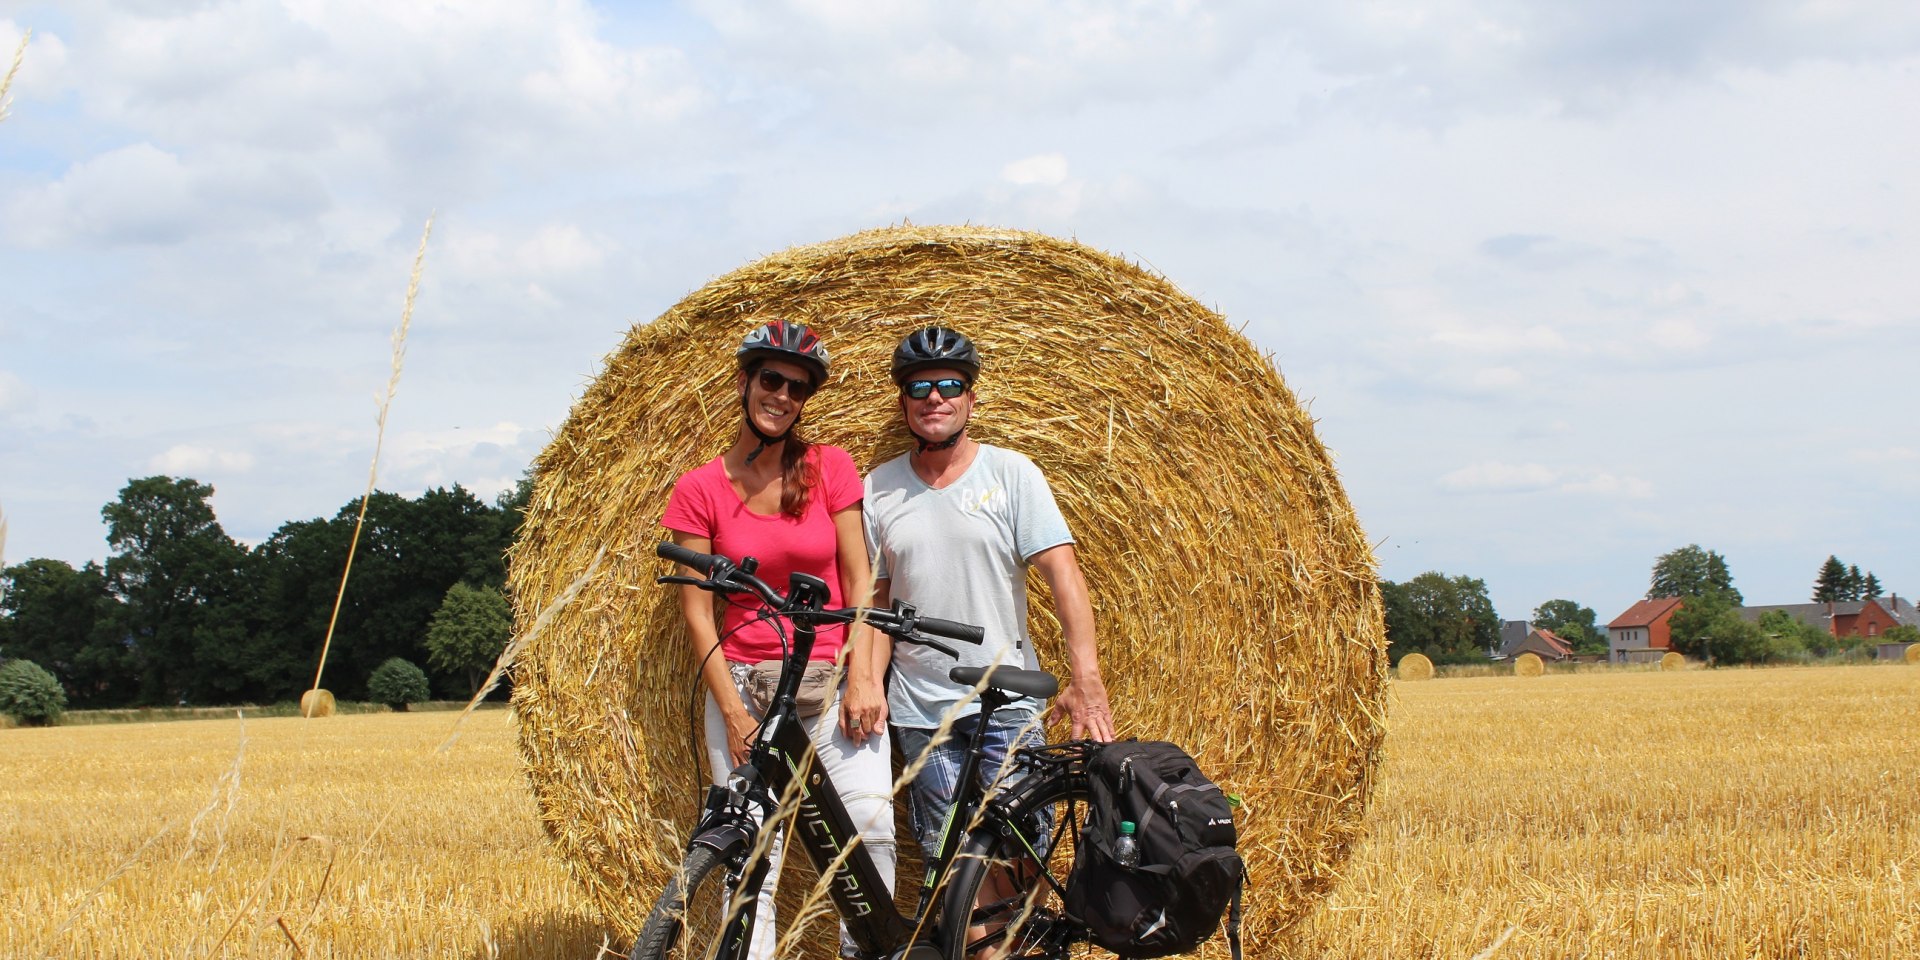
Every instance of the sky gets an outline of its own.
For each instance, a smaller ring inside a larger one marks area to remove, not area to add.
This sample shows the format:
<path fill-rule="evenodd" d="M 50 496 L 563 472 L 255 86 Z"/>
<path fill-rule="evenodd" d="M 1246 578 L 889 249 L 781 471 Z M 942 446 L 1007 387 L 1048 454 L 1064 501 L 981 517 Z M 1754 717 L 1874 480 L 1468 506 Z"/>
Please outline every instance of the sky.
<path fill-rule="evenodd" d="M 1723 553 L 1749 602 L 1802 602 L 1829 553 L 1863 567 L 1900 595 L 1920 597 L 1920 7 L 1911 3 L 1618 0 L 1313 4 L 1171 0 L 585 3 L 578 2 L 0 2 L 0 58 L 33 30 L 0 130 L 0 506 L 8 521 L 4 558 L 103 559 L 101 509 L 130 478 L 160 473 L 207 481 L 228 533 L 257 543 L 284 522 L 334 514 L 364 489 L 407 275 L 427 217 L 435 223 L 380 468 L 380 488 L 409 495 L 458 482 L 488 499 L 518 478 L 625 333 L 722 273 L 781 249 L 898 222 L 991 224 L 1047 232 L 1142 262 L 1245 329 L 1311 411 L 1389 580 L 1434 570 L 1484 579 L 1503 618 L 1567 597 L 1610 619 L 1643 594 L 1656 556 L 1694 542 Z"/>

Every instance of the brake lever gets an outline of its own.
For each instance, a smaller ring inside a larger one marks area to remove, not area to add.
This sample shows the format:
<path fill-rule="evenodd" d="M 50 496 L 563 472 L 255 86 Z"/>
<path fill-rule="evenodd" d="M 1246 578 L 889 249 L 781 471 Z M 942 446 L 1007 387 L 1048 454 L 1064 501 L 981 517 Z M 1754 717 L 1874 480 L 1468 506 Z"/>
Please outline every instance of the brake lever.
<path fill-rule="evenodd" d="M 656 584 L 670 584 L 694 586 L 700 586 L 707 582 L 699 578 L 677 575 L 663 575 L 656 578 Z"/>
<path fill-rule="evenodd" d="M 921 644 L 943 653 L 957 661 L 960 660 L 960 654 L 953 648 L 945 644 L 931 639 L 922 634 L 914 633 L 911 642 Z"/>

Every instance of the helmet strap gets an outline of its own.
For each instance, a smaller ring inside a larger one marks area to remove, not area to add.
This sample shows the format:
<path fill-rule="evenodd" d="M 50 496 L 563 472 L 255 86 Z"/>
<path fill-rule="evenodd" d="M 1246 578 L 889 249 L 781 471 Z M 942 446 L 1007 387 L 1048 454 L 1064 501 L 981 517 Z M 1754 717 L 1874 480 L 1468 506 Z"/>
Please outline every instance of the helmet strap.
<path fill-rule="evenodd" d="M 966 433 L 967 425 L 963 424 L 961 428 L 952 436 L 944 441 L 932 442 L 923 437 L 909 427 L 909 433 L 913 435 L 918 443 L 917 452 L 923 453 L 940 451 L 950 449 L 959 443 Z"/>
<path fill-rule="evenodd" d="M 751 465 L 759 455 L 771 445 L 783 442 L 791 434 L 793 427 L 798 425 L 798 417 L 785 431 L 778 435 L 770 435 L 759 429 L 754 422 L 748 397 L 751 391 L 750 387 L 741 393 L 741 402 L 745 424 L 751 433 L 758 439 L 759 443 L 745 458 L 745 465 Z"/>

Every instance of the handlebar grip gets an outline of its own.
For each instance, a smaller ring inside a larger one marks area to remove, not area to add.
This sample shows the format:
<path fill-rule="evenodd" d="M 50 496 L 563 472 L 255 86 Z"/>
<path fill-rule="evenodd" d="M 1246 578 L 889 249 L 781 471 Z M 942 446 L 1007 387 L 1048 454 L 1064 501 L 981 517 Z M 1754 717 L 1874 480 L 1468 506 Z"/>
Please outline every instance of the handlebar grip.
<path fill-rule="evenodd" d="M 983 642 L 985 633 L 984 628 L 969 624 L 936 618 L 920 617 L 915 622 L 915 629 L 920 632 L 948 638 L 977 645 Z"/>
<path fill-rule="evenodd" d="M 711 577 L 718 563 L 725 562 L 725 558 L 715 555 L 699 553 L 671 541 L 663 541 L 657 545 L 655 551 L 657 556 L 696 570 L 706 577 Z"/>

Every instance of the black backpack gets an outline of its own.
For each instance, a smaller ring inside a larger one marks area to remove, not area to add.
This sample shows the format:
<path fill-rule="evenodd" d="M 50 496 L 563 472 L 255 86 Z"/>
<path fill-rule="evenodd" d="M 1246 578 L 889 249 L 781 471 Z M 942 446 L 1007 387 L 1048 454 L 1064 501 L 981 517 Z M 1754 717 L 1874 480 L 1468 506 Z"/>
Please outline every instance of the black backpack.
<path fill-rule="evenodd" d="M 1063 900 L 1068 915 L 1086 926 L 1093 943 L 1124 958 L 1154 958 L 1189 952 L 1212 935 L 1231 906 L 1227 927 L 1233 958 L 1239 960 L 1239 906 L 1245 866 L 1234 848 L 1237 838 L 1230 803 L 1219 787 L 1203 775 L 1187 752 L 1170 743 L 1127 741 L 1097 745 L 1088 761 L 1089 810 Z M 1134 822 L 1139 865 L 1128 869 L 1117 864 L 1112 854 L 1122 820 Z"/>

